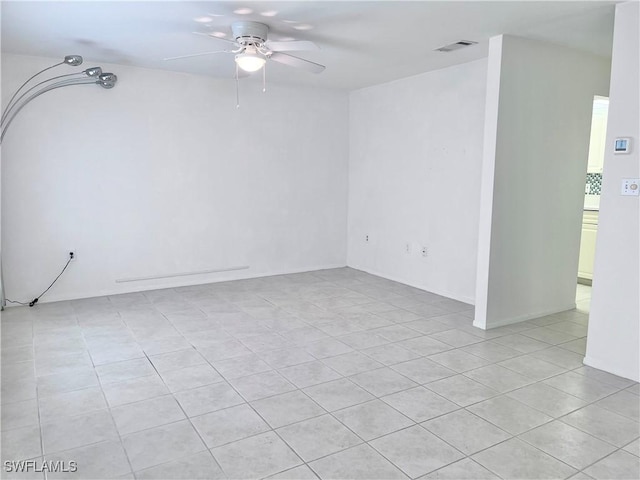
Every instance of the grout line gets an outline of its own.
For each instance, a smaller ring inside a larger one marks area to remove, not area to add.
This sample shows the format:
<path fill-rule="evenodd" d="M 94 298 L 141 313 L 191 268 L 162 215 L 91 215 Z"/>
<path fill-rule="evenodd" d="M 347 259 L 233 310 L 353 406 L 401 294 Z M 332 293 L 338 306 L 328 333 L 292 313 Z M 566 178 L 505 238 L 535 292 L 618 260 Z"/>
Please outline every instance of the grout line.
<path fill-rule="evenodd" d="M 40 442 L 41 457 L 44 462 L 46 460 L 44 444 L 44 434 L 42 418 L 40 406 L 40 401 L 38 383 L 38 378 L 36 366 L 35 338 L 35 330 L 33 327 L 33 320 L 31 326 L 32 334 L 31 338 L 32 338 L 33 364 L 33 369 L 35 388 L 37 415 L 38 413 L 38 429 L 40 438 Z M 43 478 L 46 480 L 48 476 L 47 472 L 43 472 Z"/>
<path fill-rule="evenodd" d="M 124 447 L 124 443 L 121 435 L 118 429 L 110 407 L 107 399 L 103 389 L 103 384 L 100 377 L 97 372 L 93 357 L 89 354 L 98 383 L 101 392 L 112 424 L 115 431 L 118 436 L 119 443 L 121 448 L 124 453 L 128 463 L 129 468 L 129 472 L 133 474 L 133 467 L 125 448 Z M 86 336 L 82 333 L 82 334 L 86 345 Z M 123 321 L 123 322 L 128 329 L 128 325 Z M 122 318 L 121 316 L 118 312 L 118 317 Z"/>
<path fill-rule="evenodd" d="M 200 433 L 200 432 L 195 426 L 178 400 L 174 394 L 179 392 L 173 392 L 166 383 L 165 380 L 145 352 L 145 356 L 158 376 L 165 386 L 174 401 L 183 414 L 185 418 L 172 423 L 177 423 L 185 421 L 185 420 L 189 422 L 189 424 L 200 440 L 202 444 L 212 457 L 214 461 L 220 468 L 223 473 L 227 476 L 222 467 L 217 461 L 211 452 L 205 440 Z M 152 468 L 161 465 L 179 460 L 180 459 L 174 459 L 167 462 L 151 466 L 146 468 Z M 192 452 L 185 456 L 179 458 L 186 458 L 202 451 Z M 156 428 L 163 425 L 157 425 L 148 429 Z M 132 465 L 132 471 L 135 477 L 135 471 Z M 125 448 L 125 452 L 128 458 L 129 456 Z M 216 373 L 220 373 L 216 371 Z"/>

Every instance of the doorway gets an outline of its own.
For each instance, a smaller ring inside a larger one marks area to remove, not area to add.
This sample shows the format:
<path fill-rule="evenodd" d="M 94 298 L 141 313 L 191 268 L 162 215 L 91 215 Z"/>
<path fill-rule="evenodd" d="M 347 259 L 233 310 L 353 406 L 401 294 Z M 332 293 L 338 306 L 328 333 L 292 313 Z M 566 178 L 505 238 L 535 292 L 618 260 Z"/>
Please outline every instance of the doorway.
<path fill-rule="evenodd" d="M 585 197 L 583 209 L 583 217 L 578 270 L 578 285 L 576 293 L 576 305 L 578 310 L 586 313 L 590 312 L 591 291 L 599 212 L 604 154 L 606 147 L 606 133 L 609 103 L 608 97 L 594 96 L 586 179 L 585 188 Z"/>

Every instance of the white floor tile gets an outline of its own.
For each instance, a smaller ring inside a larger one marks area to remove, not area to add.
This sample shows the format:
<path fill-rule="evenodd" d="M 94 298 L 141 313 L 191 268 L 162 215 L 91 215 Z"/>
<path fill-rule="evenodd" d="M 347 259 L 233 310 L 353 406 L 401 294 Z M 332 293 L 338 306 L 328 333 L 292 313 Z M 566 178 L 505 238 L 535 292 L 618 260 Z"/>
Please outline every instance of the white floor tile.
<path fill-rule="evenodd" d="M 314 478 L 479 478 L 634 478 L 638 477 L 639 384 L 583 365 L 589 315 L 575 310 L 485 331 L 472 326 L 473 308 L 469 305 L 349 268 L 168 289 L 8 309 L 2 317 L 2 459 L 78 459 L 83 477 L 141 479 Z M 588 308 L 591 288 L 578 286 L 579 309 Z"/>

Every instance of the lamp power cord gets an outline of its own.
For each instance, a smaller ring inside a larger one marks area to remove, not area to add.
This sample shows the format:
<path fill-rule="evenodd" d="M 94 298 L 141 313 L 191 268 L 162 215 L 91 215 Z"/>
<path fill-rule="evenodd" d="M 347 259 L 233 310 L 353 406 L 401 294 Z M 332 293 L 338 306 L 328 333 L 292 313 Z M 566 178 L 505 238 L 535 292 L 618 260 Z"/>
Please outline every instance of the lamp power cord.
<path fill-rule="evenodd" d="M 47 293 L 53 286 L 62 275 L 65 271 L 70 263 L 74 258 L 74 252 L 69 252 L 69 258 L 61 271 L 58 275 L 48 287 L 39 295 L 29 302 L 23 302 L 11 300 L 7 298 L 6 301 L 10 303 L 26 306 L 32 307 L 38 303 L 39 299 Z"/>

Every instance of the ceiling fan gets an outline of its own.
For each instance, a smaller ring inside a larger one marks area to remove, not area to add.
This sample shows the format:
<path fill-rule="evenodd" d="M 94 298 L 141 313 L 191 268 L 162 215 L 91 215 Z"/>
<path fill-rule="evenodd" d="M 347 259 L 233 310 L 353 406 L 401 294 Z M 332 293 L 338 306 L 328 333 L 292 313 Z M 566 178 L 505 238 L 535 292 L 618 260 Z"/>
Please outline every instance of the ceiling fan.
<path fill-rule="evenodd" d="M 238 69 L 248 73 L 255 72 L 263 68 L 268 59 L 291 67 L 298 68 L 313 73 L 321 73 L 326 66 L 282 52 L 319 50 L 318 46 L 310 41 L 272 41 L 268 40 L 269 27 L 265 24 L 251 21 L 237 21 L 232 24 L 231 28 L 234 40 L 229 39 L 205 33 L 193 32 L 197 34 L 204 35 L 233 44 L 235 48 L 231 49 L 205 52 L 175 57 L 164 58 L 164 60 L 174 60 L 221 53 L 228 53 L 235 54 L 236 72 L 236 79 L 238 75 Z"/>

